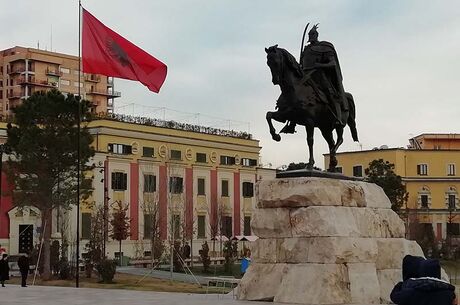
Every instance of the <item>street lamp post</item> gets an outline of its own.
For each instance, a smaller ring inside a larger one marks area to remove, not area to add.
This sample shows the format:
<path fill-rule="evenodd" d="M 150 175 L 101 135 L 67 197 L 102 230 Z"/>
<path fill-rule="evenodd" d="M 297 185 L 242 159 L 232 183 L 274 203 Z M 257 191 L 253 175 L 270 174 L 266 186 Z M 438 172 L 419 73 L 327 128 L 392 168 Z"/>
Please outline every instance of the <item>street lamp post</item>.
<path fill-rule="evenodd" d="M 5 151 L 5 144 L 0 144 L 0 208 L 2 204 L 2 187 L 3 165 L 3 154 Z"/>

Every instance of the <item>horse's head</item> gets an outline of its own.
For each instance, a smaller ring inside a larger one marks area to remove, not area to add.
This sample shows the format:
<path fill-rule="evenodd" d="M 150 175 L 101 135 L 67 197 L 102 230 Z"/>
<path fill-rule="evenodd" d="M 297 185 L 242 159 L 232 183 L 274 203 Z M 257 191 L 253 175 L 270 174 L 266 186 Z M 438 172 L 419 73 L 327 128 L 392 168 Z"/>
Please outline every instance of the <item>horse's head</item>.
<path fill-rule="evenodd" d="M 302 72 L 300 66 L 297 62 L 295 58 L 289 52 L 284 49 L 278 47 L 278 45 L 275 45 L 264 49 L 267 54 L 267 64 L 271 71 L 272 77 L 272 81 L 274 85 L 280 85 L 284 78 L 285 77 L 284 73 L 286 72 L 292 71 L 296 77 L 302 77 Z"/>

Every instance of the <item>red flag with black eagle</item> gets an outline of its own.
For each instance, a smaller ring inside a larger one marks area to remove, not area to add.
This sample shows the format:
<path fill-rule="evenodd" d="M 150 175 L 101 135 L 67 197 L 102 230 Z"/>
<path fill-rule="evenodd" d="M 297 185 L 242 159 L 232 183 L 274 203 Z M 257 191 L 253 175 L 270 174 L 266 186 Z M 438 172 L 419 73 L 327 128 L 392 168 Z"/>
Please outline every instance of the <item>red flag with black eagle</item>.
<path fill-rule="evenodd" d="M 82 71 L 86 73 L 100 74 L 115 77 L 139 81 L 146 86 L 152 91 L 158 93 L 165 80 L 167 72 L 167 66 L 163 63 L 138 47 L 107 27 L 82 7 L 83 15 L 82 42 Z"/>

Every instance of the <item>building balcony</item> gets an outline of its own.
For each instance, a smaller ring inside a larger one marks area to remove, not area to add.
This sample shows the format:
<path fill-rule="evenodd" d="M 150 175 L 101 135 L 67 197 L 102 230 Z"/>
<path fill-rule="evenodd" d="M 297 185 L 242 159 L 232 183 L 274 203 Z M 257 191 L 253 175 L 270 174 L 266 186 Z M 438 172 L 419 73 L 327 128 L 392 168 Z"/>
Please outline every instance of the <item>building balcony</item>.
<path fill-rule="evenodd" d="M 46 80 L 36 80 L 35 77 L 31 77 L 27 78 L 23 78 L 19 79 L 19 84 L 22 86 L 28 85 L 32 85 L 44 87 L 53 88 L 57 88 L 58 86 L 57 82 L 50 82 Z"/>
<path fill-rule="evenodd" d="M 101 81 L 101 77 L 99 76 L 94 75 L 90 74 L 92 75 L 85 75 L 85 81 L 90 82 L 92 82 L 97 83 Z"/>
<path fill-rule="evenodd" d="M 26 68 L 24 67 L 13 67 L 12 69 L 8 70 L 8 74 L 11 75 L 24 73 L 26 70 Z"/>
<path fill-rule="evenodd" d="M 20 99 L 25 96 L 25 92 L 22 90 L 15 90 L 11 91 L 7 91 L 7 98 L 10 100 Z"/>
<path fill-rule="evenodd" d="M 87 94 L 98 95 L 106 96 L 108 98 L 114 98 L 121 97 L 121 92 L 112 90 L 110 89 L 106 90 L 100 89 L 91 88 Z"/>
<path fill-rule="evenodd" d="M 52 76 L 56 76 L 58 77 L 62 76 L 62 72 L 61 72 L 57 69 L 47 68 L 46 71 L 46 75 Z"/>

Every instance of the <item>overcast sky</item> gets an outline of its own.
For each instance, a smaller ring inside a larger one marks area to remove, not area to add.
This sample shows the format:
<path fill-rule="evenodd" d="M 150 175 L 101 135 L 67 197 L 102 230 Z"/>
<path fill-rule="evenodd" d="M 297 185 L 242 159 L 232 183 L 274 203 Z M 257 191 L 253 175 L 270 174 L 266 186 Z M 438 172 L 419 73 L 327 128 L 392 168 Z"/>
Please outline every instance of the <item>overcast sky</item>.
<path fill-rule="evenodd" d="M 272 85 L 264 48 L 276 44 L 298 57 L 302 32 L 306 22 L 319 23 L 320 40 L 327 40 L 335 45 L 341 65 L 345 90 L 354 94 L 357 111 L 357 125 L 362 148 L 368 149 L 385 144 L 391 147 L 407 146 L 407 138 L 426 132 L 459 133 L 460 100 L 460 1 L 323 1 L 235 0 L 229 1 L 153 0 L 83 0 L 83 6 L 109 27 L 168 65 L 168 75 L 160 94 L 154 94 L 141 84 L 132 81 L 116 80 L 117 89 L 123 96 L 115 101 L 121 104 L 133 103 L 217 116 L 232 120 L 250 122 L 250 130 L 263 147 L 261 152 L 263 164 L 272 163 L 274 167 L 291 162 L 307 161 L 306 133 L 301 127 L 296 135 L 285 135 L 280 143 L 271 140 L 265 118 L 266 111 L 272 111 L 280 92 L 278 87 Z M 16 45 L 30 47 L 51 48 L 51 27 L 54 51 L 78 55 L 78 2 L 67 0 L 0 0 L 0 18 L 3 28 L 0 38 L 0 49 L 5 49 Z M 327 147 L 318 130 L 315 136 L 315 154 L 318 167 L 324 167 L 322 154 L 327 152 Z M 353 143 L 348 128 L 340 151 L 359 150 L 361 145 Z M 283 125 L 276 124 L 278 131 Z"/>

